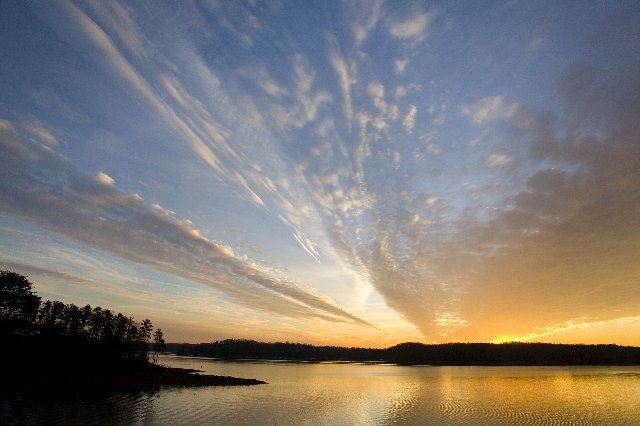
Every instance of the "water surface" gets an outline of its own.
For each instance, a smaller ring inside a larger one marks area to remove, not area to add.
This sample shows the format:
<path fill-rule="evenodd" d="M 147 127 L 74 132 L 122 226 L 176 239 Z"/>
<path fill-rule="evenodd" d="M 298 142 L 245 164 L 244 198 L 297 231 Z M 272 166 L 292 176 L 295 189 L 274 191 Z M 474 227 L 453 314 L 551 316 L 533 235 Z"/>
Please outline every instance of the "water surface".
<path fill-rule="evenodd" d="M 199 369 L 211 374 L 262 379 L 270 384 L 250 387 L 220 387 L 181 389 L 164 389 L 155 393 L 115 394 L 99 399 L 83 396 L 47 401 L 11 400 L 2 402 L 4 421 L 9 413 L 22 421 L 38 423 L 110 423 L 231 424 L 581 424 L 637 424 L 640 417 L 640 367 L 412 367 L 381 365 L 286 363 L 237 363 L 200 359 L 163 356 L 160 362 L 170 366 Z"/>

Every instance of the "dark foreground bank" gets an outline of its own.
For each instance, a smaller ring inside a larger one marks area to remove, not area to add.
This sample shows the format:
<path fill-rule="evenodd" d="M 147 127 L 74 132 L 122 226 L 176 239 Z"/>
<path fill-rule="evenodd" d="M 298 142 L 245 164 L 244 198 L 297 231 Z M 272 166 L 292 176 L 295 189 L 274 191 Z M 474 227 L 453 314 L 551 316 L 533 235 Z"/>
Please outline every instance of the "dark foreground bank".
<path fill-rule="evenodd" d="M 509 343 L 501 344 L 479 343 L 454 343 L 430 345 L 418 343 L 404 343 L 384 349 L 322 346 L 294 343 L 266 343 L 249 340 L 224 340 L 211 343 L 191 344 L 168 343 L 166 349 L 179 355 L 208 357 L 229 360 L 253 359 L 307 361 L 318 362 L 329 361 L 378 362 L 405 365 L 502 366 L 557 366 L 580 365 L 640 365 L 640 347 L 609 345 L 556 344 L 536 343 Z"/>

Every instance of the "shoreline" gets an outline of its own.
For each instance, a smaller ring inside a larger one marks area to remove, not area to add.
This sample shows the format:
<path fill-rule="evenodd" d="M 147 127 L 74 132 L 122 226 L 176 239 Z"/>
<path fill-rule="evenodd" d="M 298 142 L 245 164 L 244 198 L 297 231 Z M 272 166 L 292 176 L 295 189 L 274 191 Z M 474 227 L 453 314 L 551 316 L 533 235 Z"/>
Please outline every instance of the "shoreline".
<path fill-rule="evenodd" d="M 67 385 L 71 387 L 86 388 L 106 390 L 157 390 L 164 387 L 195 387 L 218 386 L 250 386 L 268 383 L 255 379 L 240 378 L 228 376 L 221 376 L 200 374 L 200 370 L 161 366 L 152 366 L 132 373 L 124 372 L 100 373 L 74 377 L 67 381 Z"/>

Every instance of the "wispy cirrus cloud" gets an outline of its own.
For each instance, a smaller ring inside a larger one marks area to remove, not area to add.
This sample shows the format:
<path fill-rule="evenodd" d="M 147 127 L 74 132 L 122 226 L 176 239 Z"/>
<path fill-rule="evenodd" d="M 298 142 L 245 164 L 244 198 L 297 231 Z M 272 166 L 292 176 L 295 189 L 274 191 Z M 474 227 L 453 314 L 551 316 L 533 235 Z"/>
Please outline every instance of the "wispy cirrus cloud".
<path fill-rule="evenodd" d="M 355 66 L 347 62 L 346 58 L 342 54 L 336 39 L 332 36 L 328 36 L 330 62 L 338 78 L 343 100 L 342 105 L 348 128 L 351 129 L 354 114 L 352 100 L 351 86 L 356 82 L 355 73 Z"/>
<path fill-rule="evenodd" d="M 37 140 L 48 145 L 53 145 L 57 142 L 55 136 L 40 123 L 38 122 L 28 122 L 23 126 L 27 133 Z"/>
<path fill-rule="evenodd" d="M 371 324 L 348 312 L 326 298 L 285 278 L 273 276 L 253 262 L 237 258 L 229 247 L 219 242 L 209 240 L 203 236 L 191 221 L 178 218 L 174 213 L 157 204 L 150 206 L 137 194 L 126 194 L 118 190 L 113 179 L 102 171 L 94 177 L 81 174 L 63 157 L 37 143 L 26 140 L 11 129 L 2 129 L 0 136 L 0 155 L 2 167 L 0 186 L 0 207 L 3 211 L 31 221 L 44 228 L 62 235 L 67 238 L 147 266 L 196 282 L 214 287 L 243 305 L 286 316 L 312 316 L 333 321 L 346 321 L 369 326 Z"/>
<path fill-rule="evenodd" d="M 552 335 L 569 332 L 573 330 L 587 329 L 591 329 L 599 327 L 632 323 L 640 321 L 640 316 L 633 316 L 629 317 L 617 318 L 608 320 L 592 321 L 591 322 L 578 319 L 576 320 L 569 320 L 559 323 L 547 326 L 527 335 L 521 336 L 508 336 L 499 338 L 494 340 L 495 343 L 536 341 Z"/>

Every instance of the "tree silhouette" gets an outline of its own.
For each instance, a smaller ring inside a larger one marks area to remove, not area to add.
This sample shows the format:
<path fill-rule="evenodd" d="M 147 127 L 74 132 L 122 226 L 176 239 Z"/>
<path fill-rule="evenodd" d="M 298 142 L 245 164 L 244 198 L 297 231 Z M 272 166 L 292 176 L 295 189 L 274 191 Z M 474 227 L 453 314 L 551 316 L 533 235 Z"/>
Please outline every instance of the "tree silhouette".
<path fill-rule="evenodd" d="M 17 333 L 21 334 L 30 332 L 30 326 L 34 321 L 37 314 L 40 303 L 40 298 L 32 290 L 32 285 L 25 276 L 6 270 L 0 270 L 0 332 L 7 333 Z"/>
<path fill-rule="evenodd" d="M 143 320 L 138 329 L 138 339 L 139 351 L 138 353 L 141 359 L 148 360 L 146 351 L 147 345 L 151 336 L 152 328 L 152 322 L 148 319 Z"/>
<path fill-rule="evenodd" d="M 154 333 L 153 356 L 153 362 L 157 364 L 158 358 L 158 354 L 164 351 L 166 347 L 166 343 L 162 331 L 159 327 Z"/>
<path fill-rule="evenodd" d="M 148 318 L 138 324 L 133 318 L 98 307 L 93 308 L 89 305 L 82 307 L 57 301 L 46 301 L 40 304 L 40 298 L 32 291 L 32 284 L 25 276 L 9 271 L 0 271 L 0 334 L 17 342 L 16 337 L 30 338 L 28 342 L 22 339 L 20 344 L 46 349 L 57 345 L 56 352 L 66 354 L 82 363 L 97 362 L 107 365 L 120 362 L 148 362 L 147 352 L 153 329 L 152 323 Z M 156 354 L 164 349 L 165 342 L 161 330 L 157 330 L 154 336 L 154 348 Z"/>

